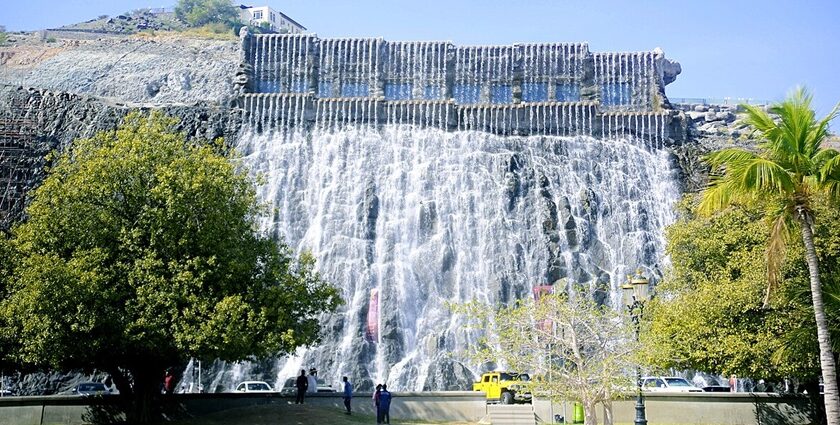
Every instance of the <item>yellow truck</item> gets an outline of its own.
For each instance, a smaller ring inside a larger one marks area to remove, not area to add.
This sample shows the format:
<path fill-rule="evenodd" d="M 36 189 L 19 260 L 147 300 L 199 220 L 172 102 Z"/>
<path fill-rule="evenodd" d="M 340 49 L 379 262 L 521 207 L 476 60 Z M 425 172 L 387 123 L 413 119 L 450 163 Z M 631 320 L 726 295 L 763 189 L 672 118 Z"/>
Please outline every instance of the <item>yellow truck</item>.
<path fill-rule="evenodd" d="M 528 389 L 527 384 L 530 380 L 530 375 L 523 373 L 519 373 L 495 371 L 482 374 L 479 381 L 473 384 L 473 391 L 483 391 L 486 395 L 486 399 L 488 403 L 500 403 L 504 404 L 523 403 L 531 403 L 532 395 Z"/>

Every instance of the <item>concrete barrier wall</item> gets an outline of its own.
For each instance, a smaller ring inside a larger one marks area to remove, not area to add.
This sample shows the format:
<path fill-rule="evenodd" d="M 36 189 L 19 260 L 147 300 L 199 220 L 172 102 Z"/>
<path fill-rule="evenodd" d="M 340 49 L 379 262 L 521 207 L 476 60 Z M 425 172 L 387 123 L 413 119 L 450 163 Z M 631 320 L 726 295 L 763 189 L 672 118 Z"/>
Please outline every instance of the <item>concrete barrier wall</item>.
<path fill-rule="evenodd" d="M 813 411 L 808 398 L 802 396 L 770 394 L 738 393 L 694 393 L 685 395 L 671 394 L 651 394 L 645 396 L 646 418 L 651 423 L 681 424 L 690 425 L 698 424 L 711 425 L 805 425 L 813 423 L 812 417 Z M 563 403 L 552 403 L 546 400 L 535 400 L 534 405 L 535 413 L 543 422 L 551 423 L 557 415 L 564 416 Z M 632 423 L 635 417 L 635 398 L 613 401 L 613 414 L 616 423 Z M 573 412 L 572 402 L 567 402 L 565 413 L 571 423 Z M 599 405 L 598 414 L 599 420 L 603 421 L 603 411 Z"/>
<path fill-rule="evenodd" d="M 646 396 L 646 412 L 649 423 L 723 425 L 803 425 L 813 423 L 810 419 L 813 412 L 808 399 L 804 397 L 772 394 L 726 393 L 700 393 L 681 395 L 657 394 Z M 118 397 L 97 401 L 98 405 L 92 407 L 90 399 L 56 396 L 41 397 L 12 397 L 0 398 L 0 425 L 28 425 L 59 424 L 74 425 L 88 423 L 92 415 L 113 413 Z M 477 422 L 486 415 L 486 406 L 482 394 L 473 392 L 426 392 L 422 393 L 395 393 L 390 415 L 395 418 L 434 422 Z M 269 394 L 186 394 L 169 397 L 167 409 L 192 416 L 201 416 L 220 411 L 257 405 L 272 404 L 280 414 L 295 401 L 292 397 Z M 563 415 L 563 404 L 537 399 L 533 406 L 537 417 L 545 423 L 552 423 L 556 415 Z M 615 423 L 633 423 L 635 399 L 613 401 Z M 308 397 L 305 403 L 326 408 L 344 409 L 340 394 L 315 394 Z M 353 411 L 357 413 L 375 415 L 370 393 L 357 393 L 353 399 Z M 567 403 L 566 416 L 570 421 L 572 417 L 572 403 Z M 598 420 L 603 420 L 603 413 L 599 408 Z"/>
<path fill-rule="evenodd" d="M 62 396 L 45 396 L 41 397 L 12 397 L 0 398 L 0 425 L 31 425 L 54 424 L 79 425 L 90 422 L 91 417 L 98 414 L 106 415 L 117 407 L 118 397 L 96 401 L 95 407 L 90 399 Z M 396 418 L 435 422 L 458 421 L 477 422 L 486 415 L 485 399 L 481 394 L 473 392 L 427 392 L 423 393 L 394 393 L 391 411 L 392 417 Z M 167 410 L 193 416 L 201 416 L 220 411 L 258 405 L 273 404 L 280 413 L 294 402 L 294 398 L 277 394 L 187 394 L 168 397 Z M 328 408 L 344 409 L 343 400 L 339 393 L 308 395 L 306 404 Z M 375 416 L 371 393 L 359 393 L 354 395 L 352 406 L 354 412 Z"/>

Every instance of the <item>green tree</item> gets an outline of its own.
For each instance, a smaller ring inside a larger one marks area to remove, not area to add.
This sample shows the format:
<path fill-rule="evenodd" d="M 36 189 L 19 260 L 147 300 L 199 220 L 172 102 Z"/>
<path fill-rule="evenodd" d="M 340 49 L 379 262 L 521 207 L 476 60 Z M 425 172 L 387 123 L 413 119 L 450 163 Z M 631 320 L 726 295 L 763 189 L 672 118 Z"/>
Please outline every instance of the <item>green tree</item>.
<path fill-rule="evenodd" d="M 212 23 L 221 23 L 232 26 L 239 21 L 239 16 L 237 8 L 229 1 L 225 0 L 179 0 L 175 8 L 175 16 L 193 26 L 200 26 Z"/>
<path fill-rule="evenodd" d="M 571 298 L 564 294 L 548 294 L 537 300 L 519 300 L 510 306 L 497 308 L 478 302 L 456 307 L 455 311 L 465 315 L 469 328 L 482 332 L 477 344 L 471 346 L 467 356 L 479 363 L 498 362 L 516 372 L 534 372 L 537 378 L 530 382 L 530 389 L 534 394 L 547 395 L 552 401 L 575 400 L 584 404 L 585 424 L 597 424 L 596 407 L 599 402 L 604 405 L 605 423 L 612 423 L 611 399 L 629 393 L 633 390 L 633 380 L 628 373 L 634 366 L 632 353 L 635 347 L 630 326 L 617 312 L 608 306 L 599 306 L 584 296 Z"/>
<path fill-rule="evenodd" d="M 0 45 L 2 45 L 6 43 L 8 38 L 8 36 L 6 32 L 5 26 L 0 25 Z"/>
<path fill-rule="evenodd" d="M 824 308 L 817 255 L 815 250 L 812 229 L 815 217 L 812 206 L 815 194 L 826 193 L 836 202 L 840 195 L 840 151 L 822 147 L 828 132 L 828 123 L 837 115 L 837 108 L 821 120 L 817 120 L 811 106 L 811 96 L 803 89 L 799 89 L 786 100 L 771 107 L 770 111 L 778 120 L 760 108 L 743 104 L 747 114 L 743 122 L 752 128 L 760 140 L 755 151 L 739 148 L 729 148 L 710 154 L 707 158 L 712 168 L 713 175 L 708 188 L 704 190 L 699 208 L 702 213 L 713 213 L 734 204 L 763 200 L 769 207 L 767 214 L 772 222 L 767 253 L 769 285 L 764 304 L 769 304 L 773 287 L 779 282 L 781 265 L 785 257 L 785 250 L 797 227 L 800 231 L 810 276 L 811 295 L 820 350 L 820 362 L 825 390 L 825 403 L 828 425 L 840 425 L 840 398 L 838 394 L 836 370 Z"/>
<path fill-rule="evenodd" d="M 188 357 L 217 358 L 231 361 L 291 352 L 297 347 L 318 341 L 318 314 L 335 310 L 340 301 L 335 288 L 321 281 L 308 254 L 295 259 L 288 248 L 256 232 L 255 217 L 262 212 L 256 202 L 254 183 L 225 156 L 218 153 L 225 148 L 219 140 L 215 145 L 189 144 L 183 135 L 170 131 L 177 122 L 156 112 L 149 117 L 131 113 L 117 130 L 101 132 L 91 139 L 77 140 L 55 163 L 26 210 L 29 220 L 13 228 L 11 242 L 14 264 L 6 298 L 0 304 L 0 316 L 7 318 L 2 333 L 20 345 L 14 356 L 17 361 L 59 368 L 97 368 L 111 374 L 118 389 L 133 401 L 129 414 L 133 423 L 152 420 L 155 393 L 167 368 L 182 365 Z"/>
<path fill-rule="evenodd" d="M 778 379 L 789 377 L 816 382 L 820 372 L 813 311 L 810 298 L 808 270 L 801 241 L 792 241 L 788 248 L 792 259 L 783 265 L 778 297 L 771 306 L 763 306 L 764 291 L 767 285 L 765 254 L 769 238 L 761 207 L 747 206 L 727 209 L 711 217 L 699 216 L 692 211 L 696 197 L 688 196 L 681 204 L 681 219 L 666 229 L 667 249 L 673 266 L 657 286 L 659 296 L 652 301 L 647 316 L 651 319 L 643 334 L 647 363 L 663 368 L 693 369 L 722 374 Z M 816 208 L 821 220 L 815 224 L 816 249 L 826 280 L 823 290 L 827 303 L 832 340 L 840 340 L 840 307 L 837 296 L 840 292 L 840 209 L 818 203 Z"/>

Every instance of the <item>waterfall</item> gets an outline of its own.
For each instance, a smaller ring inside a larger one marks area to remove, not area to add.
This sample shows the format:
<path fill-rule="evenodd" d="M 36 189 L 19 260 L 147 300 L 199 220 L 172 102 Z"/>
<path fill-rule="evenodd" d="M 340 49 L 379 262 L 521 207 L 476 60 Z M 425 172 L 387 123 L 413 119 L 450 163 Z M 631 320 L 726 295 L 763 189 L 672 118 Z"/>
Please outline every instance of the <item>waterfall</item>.
<path fill-rule="evenodd" d="M 258 374 L 273 384 L 296 374 L 300 367 L 316 366 L 329 384 L 346 374 L 365 389 L 384 381 L 397 390 L 466 388 L 467 382 L 448 373 L 454 365 L 463 364 L 475 374 L 480 371 L 463 356 L 476 336 L 463 330 L 463 318 L 448 312 L 447 303 L 478 299 L 492 304 L 527 297 L 537 285 L 582 285 L 602 297 L 602 302 L 619 305 L 619 284 L 639 263 L 656 275 L 664 250 L 663 227 L 674 220 L 671 206 L 678 198 L 674 175 L 665 151 L 646 149 L 639 139 L 613 133 L 610 140 L 581 136 L 517 136 L 477 130 L 484 128 L 497 130 L 517 109 L 510 107 L 478 107 L 461 111 L 471 117 L 462 121 L 468 131 L 400 123 L 403 115 L 426 121 L 440 112 L 426 109 L 419 116 L 409 113 L 415 106 L 407 102 L 397 108 L 395 123 L 377 127 L 345 119 L 366 102 L 330 102 L 320 126 L 260 131 L 251 122 L 238 142 L 245 166 L 264 176 L 265 184 L 259 188 L 259 199 L 270 204 L 274 213 L 262 219 L 261 230 L 282 238 L 297 252 L 312 251 L 324 279 L 339 286 L 346 303 L 337 313 L 324 316 L 324 343 L 261 367 L 247 363 L 220 366 L 224 371 L 208 377 L 210 389 L 232 387 L 237 379 Z M 591 105 L 571 105 L 566 112 L 578 123 L 593 119 Z M 543 105 L 530 111 L 542 120 L 563 115 Z M 623 118 L 613 115 L 614 128 L 628 127 Z M 559 133 L 560 125 L 548 125 Z"/>
<path fill-rule="evenodd" d="M 323 343 L 267 362 L 208 365 L 207 389 L 232 389 L 239 379 L 264 379 L 277 388 L 302 368 L 317 367 L 321 376 L 334 385 L 345 374 L 362 390 L 383 382 L 397 390 L 468 389 L 471 377 L 481 371 L 464 354 L 478 336 L 465 330 L 463 318 L 448 311 L 448 303 L 474 300 L 496 304 L 530 296 L 535 287 L 557 286 L 560 290 L 584 290 L 603 303 L 618 307 L 622 280 L 639 265 L 658 277 L 664 252 L 664 227 L 674 220 L 671 207 L 678 197 L 675 172 L 663 147 L 668 143 L 670 115 L 650 105 L 656 86 L 654 53 L 590 53 L 587 44 L 532 44 L 505 46 L 455 46 L 448 42 L 386 42 L 380 39 L 318 39 L 313 36 L 254 36 L 248 45 L 257 92 L 239 97 L 246 119 L 238 144 L 243 166 L 262 177 L 258 195 L 272 213 L 260 219 L 261 230 L 289 244 L 295 252 L 312 251 L 323 279 L 338 286 L 346 303 L 336 313 L 323 316 Z"/>

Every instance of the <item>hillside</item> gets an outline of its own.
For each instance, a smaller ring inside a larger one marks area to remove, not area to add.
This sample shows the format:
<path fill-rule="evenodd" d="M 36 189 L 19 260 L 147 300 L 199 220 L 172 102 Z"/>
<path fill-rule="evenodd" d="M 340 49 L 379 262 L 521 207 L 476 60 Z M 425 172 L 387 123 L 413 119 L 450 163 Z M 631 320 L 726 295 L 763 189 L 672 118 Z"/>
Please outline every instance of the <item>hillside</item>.
<path fill-rule="evenodd" d="M 50 32 L 47 38 L 35 33 L 16 35 L 14 43 L 0 47 L 0 84 L 10 84 L 112 98 L 126 102 L 149 103 L 190 103 L 198 101 L 225 102 L 231 91 L 233 78 L 238 61 L 237 43 L 232 40 L 216 40 L 193 37 L 179 33 L 115 35 L 63 32 Z"/>

